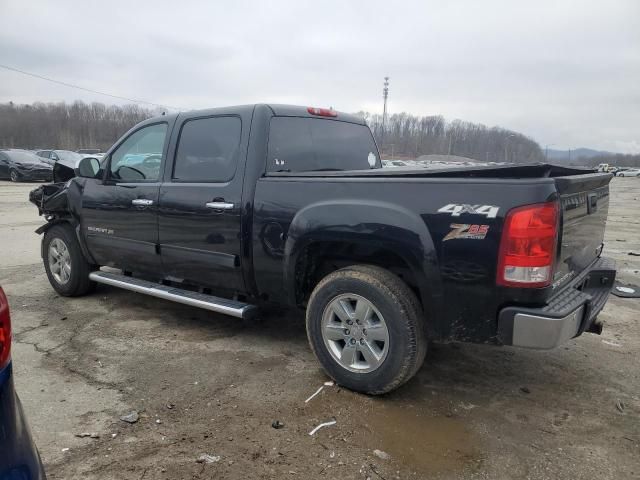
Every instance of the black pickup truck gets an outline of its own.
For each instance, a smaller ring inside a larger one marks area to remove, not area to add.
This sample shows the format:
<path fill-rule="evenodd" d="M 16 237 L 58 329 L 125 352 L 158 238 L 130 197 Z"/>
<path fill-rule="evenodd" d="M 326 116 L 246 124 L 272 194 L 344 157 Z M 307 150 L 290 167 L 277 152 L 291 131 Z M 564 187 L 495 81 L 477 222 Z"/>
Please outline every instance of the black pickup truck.
<path fill-rule="evenodd" d="M 345 387 L 372 394 L 386 393 L 410 379 L 423 363 L 428 341 L 461 341 L 549 349 L 585 332 L 600 333 L 602 326 L 596 317 L 603 307 L 615 277 L 615 263 L 601 256 L 612 175 L 540 164 L 428 169 L 383 168 L 372 133 L 361 118 L 327 109 L 274 105 L 254 105 L 189 112 L 152 118 L 133 127 L 100 159 L 86 158 L 57 176 L 58 182 L 35 189 L 29 197 L 48 222 L 36 231 L 43 234 L 42 257 L 50 283 L 60 295 L 83 295 L 102 283 L 243 318 L 253 316 L 260 305 L 273 303 L 306 309 L 306 324 L 310 345 L 328 374 Z"/>

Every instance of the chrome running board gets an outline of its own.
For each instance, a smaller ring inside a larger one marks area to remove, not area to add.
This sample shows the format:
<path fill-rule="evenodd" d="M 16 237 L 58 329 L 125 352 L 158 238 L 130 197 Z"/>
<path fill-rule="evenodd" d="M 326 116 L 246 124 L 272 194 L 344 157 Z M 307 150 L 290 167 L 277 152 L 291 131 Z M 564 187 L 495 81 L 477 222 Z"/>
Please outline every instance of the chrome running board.
<path fill-rule="evenodd" d="M 245 303 L 181 289 L 123 275 L 100 271 L 96 271 L 89 274 L 90 280 L 100 283 L 148 295 L 159 298 L 200 308 L 244 319 L 253 317 L 257 312 L 257 307 Z"/>

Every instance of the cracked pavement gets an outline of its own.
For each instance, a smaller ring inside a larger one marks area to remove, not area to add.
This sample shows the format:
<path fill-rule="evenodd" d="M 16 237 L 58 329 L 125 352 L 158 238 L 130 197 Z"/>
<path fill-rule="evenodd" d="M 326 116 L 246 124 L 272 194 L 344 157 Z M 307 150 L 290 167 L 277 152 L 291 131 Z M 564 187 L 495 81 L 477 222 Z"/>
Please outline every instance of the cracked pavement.
<path fill-rule="evenodd" d="M 270 312 L 257 322 L 246 322 L 104 286 L 83 298 L 61 298 L 50 287 L 40 262 L 40 237 L 32 232 L 43 222 L 26 196 L 37 185 L 0 182 L 0 281 L 10 300 L 14 332 L 13 356 L 16 385 L 50 478 L 71 479 L 289 478 L 408 479 L 550 479 L 637 478 L 640 473 L 640 300 L 611 298 L 602 315 L 606 325 L 602 336 L 586 334 L 551 352 L 457 344 L 432 346 L 422 369 L 408 385 L 385 397 L 371 398 L 328 385 L 306 405 L 305 400 L 327 380 L 308 347 L 302 313 Z M 629 251 L 640 252 L 640 180 L 614 178 L 605 253 L 617 259 L 621 280 L 640 285 L 640 257 L 628 256 Z M 133 410 L 139 411 L 139 422 L 129 425 L 118 419 Z M 314 427 L 333 418 L 337 423 L 308 436 Z M 210 464 L 195 461 L 204 453 L 221 458 Z M 96 432 L 100 438 L 77 438 L 75 433 Z M 372 452 L 376 449 L 389 453 L 390 459 L 379 458 Z M 276 419 L 285 425 L 280 429 L 271 428 Z"/>

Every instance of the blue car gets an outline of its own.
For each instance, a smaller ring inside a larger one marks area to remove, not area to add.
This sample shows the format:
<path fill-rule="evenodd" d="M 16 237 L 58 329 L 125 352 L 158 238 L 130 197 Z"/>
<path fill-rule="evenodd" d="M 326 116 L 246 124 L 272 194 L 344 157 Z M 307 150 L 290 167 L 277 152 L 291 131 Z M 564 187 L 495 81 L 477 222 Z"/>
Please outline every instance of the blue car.
<path fill-rule="evenodd" d="M 8 302 L 4 292 L 0 286 L 0 480 L 38 480 L 46 478 L 39 454 L 33 442 L 25 420 L 21 404 L 14 389 L 10 355 L 11 345 L 11 326 Z"/>

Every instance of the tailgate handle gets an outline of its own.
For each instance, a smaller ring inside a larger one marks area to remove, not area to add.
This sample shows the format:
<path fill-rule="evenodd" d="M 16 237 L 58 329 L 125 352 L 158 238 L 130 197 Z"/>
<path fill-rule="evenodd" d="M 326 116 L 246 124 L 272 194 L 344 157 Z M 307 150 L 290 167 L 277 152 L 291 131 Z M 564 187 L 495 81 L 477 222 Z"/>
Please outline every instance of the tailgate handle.
<path fill-rule="evenodd" d="M 589 214 L 593 213 L 597 211 L 597 202 L 598 198 L 596 193 L 595 193 L 588 194 L 587 210 Z"/>

